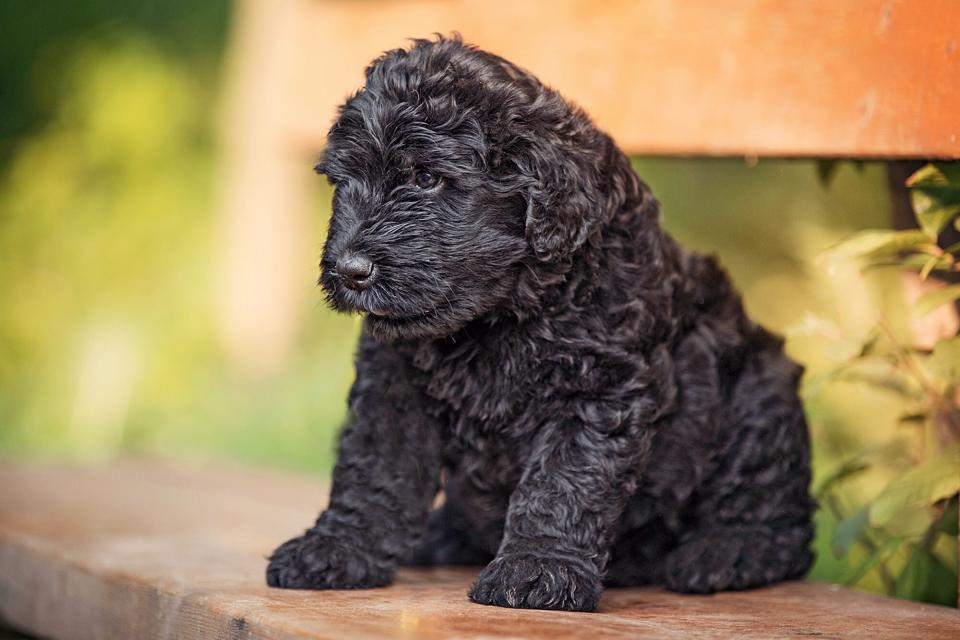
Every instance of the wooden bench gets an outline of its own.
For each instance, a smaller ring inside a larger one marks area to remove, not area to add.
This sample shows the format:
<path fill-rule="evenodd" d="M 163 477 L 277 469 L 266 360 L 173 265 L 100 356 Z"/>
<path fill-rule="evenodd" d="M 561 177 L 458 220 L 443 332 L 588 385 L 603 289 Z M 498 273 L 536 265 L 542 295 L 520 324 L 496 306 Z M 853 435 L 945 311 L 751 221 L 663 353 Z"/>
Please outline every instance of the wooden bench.
<path fill-rule="evenodd" d="M 142 461 L 130 461 L 100 468 L 4 463 L 0 470 L 0 620 L 37 635 L 62 640 L 87 640 L 157 638 L 174 640 L 348 638 L 659 638 L 958 638 L 960 613 L 954 609 L 882 598 L 835 585 L 795 582 L 755 591 L 704 596 L 683 596 L 652 588 L 607 590 L 597 615 L 504 609 L 470 604 L 465 593 L 476 571 L 468 569 L 400 570 L 395 586 L 375 590 L 311 592 L 270 589 L 264 583 L 265 557 L 277 543 L 302 530 L 325 500 L 326 488 L 317 480 L 250 469 L 189 467 Z"/>

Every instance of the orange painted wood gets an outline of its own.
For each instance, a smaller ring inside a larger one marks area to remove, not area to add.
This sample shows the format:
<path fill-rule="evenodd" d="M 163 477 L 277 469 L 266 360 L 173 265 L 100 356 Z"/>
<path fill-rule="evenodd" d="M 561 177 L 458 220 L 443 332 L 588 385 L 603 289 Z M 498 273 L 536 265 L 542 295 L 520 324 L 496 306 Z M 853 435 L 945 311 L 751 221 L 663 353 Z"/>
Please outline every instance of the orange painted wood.
<path fill-rule="evenodd" d="M 64 640 L 241 638 L 245 639 L 374 638 L 713 638 L 956 638 L 960 625 L 958 610 L 883 598 L 832 585 L 796 582 L 755 591 L 704 596 L 683 596 L 652 588 L 607 590 L 597 614 L 512 610 L 471 604 L 465 594 L 476 571 L 467 569 L 400 570 L 396 586 L 373 590 L 312 592 L 269 589 L 263 581 L 266 554 L 279 542 L 301 531 L 313 518 L 326 497 L 321 482 L 290 475 L 235 468 L 184 467 L 140 461 L 95 468 L 0 463 L 0 620 L 40 636 Z"/>
<path fill-rule="evenodd" d="M 655 154 L 898 157 L 960 157 L 960 3 L 956 0 L 532 0 L 494 2 L 486 0 L 300 0 L 300 20 L 282 39 L 293 38 L 298 52 L 289 76 L 289 94 L 276 98 L 287 101 L 290 145 L 321 147 L 337 103 L 362 84 L 362 68 L 382 50 L 405 45 L 405 39 L 459 30 L 467 40 L 525 66 L 581 105 L 630 153 Z"/>

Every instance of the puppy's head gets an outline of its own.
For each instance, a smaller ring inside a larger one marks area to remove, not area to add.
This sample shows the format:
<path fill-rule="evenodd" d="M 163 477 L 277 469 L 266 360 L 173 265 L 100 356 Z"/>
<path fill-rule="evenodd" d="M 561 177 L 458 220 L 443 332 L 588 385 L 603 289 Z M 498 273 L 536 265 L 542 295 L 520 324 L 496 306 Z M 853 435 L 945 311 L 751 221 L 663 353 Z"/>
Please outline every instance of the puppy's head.
<path fill-rule="evenodd" d="M 389 51 L 366 69 L 366 86 L 345 103 L 329 133 L 327 147 L 317 168 L 335 186 L 333 213 L 323 254 L 321 282 L 334 309 L 368 313 L 368 327 L 375 337 L 386 340 L 447 336 L 478 317 L 512 311 L 519 282 L 549 263 L 569 262 L 594 229 L 623 202 L 624 178 L 609 165 L 626 162 L 607 137 L 596 129 L 585 115 L 525 71 L 500 58 L 464 45 L 459 38 L 416 41 L 412 49 Z"/>

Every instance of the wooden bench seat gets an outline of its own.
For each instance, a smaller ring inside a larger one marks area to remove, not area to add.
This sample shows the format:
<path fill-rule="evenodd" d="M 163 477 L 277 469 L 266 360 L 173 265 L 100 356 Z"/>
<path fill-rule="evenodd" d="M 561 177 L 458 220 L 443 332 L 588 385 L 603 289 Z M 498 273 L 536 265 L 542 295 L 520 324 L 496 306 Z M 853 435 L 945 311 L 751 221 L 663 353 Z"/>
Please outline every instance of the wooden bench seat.
<path fill-rule="evenodd" d="M 502 609 L 471 604 L 464 595 L 476 571 L 466 569 L 400 570 L 396 585 L 386 589 L 331 592 L 286 591 L 267 588 L 263 580 L 266 554 L 279 542 L 300 531 L 314 517 L 326 497 L 321 481 L 279 473 L 228 467 L 192 467 L 144 461 L 130 461 L 94 468 L 12 463 L 0 463 L 0 621 L 39 636 L 67 640 L 119 638 L 209 639 L 525 637 L 696 638 L 707 637 L 960 638 L 960 614 L 957 610 L 884 598 L 833 585 L 797 582 L 756 591 L 705 596 L 681 596 L 653 588 L 607 590 L 597 615 Z"/>

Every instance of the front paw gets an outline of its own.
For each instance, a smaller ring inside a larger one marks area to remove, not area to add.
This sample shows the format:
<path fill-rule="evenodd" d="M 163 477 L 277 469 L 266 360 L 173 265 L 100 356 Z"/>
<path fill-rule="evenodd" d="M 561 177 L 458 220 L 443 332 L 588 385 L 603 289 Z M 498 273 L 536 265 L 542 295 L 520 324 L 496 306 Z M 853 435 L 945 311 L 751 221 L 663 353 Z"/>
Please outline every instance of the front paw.
<path fill-rule="evenodd" d="M 377 558 L 362 550 L 344 543 L 334 536 L 309 531 L 302 536 L 290 540 L 276 549 L 270 557 L 266 575 L 268 586 L 295 589 L 340 589 L 381 587 L 392 581 L 392 563 Z"/>
<path fill-rule="evenodd" d="M 531 553 L 512 553 L 496 557 L 479 575 L 468 596 L 476 603 L 516 608 L 544 609 L 578 611 L 593 611 L 597 607 L 602 591 L 601 582 L 595 566 L 590 561 L 564 560 L 548 557 L 541 557 Z"/>

